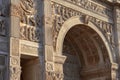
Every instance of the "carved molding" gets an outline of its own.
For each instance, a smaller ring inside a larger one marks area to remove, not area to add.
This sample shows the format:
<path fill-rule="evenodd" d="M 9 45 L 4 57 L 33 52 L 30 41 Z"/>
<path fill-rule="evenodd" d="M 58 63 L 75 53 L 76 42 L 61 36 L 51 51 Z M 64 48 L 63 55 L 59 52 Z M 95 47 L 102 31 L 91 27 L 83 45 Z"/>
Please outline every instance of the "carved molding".
<path fill-rule="evenodd" d="M 103 21 L 91 16 L 85 14 L 81 12 L 76 11 L 72 9 L 59 4 L 54 2 L 52 2 L 51 6 L 52 4 L 52 10 L 53 24 L 53 41 L 54 49 L 56 45 L 56 41 L 60 30 L 65 21 L 66 21 L 70 18 L 74 16 L 79 16 L 81 20 L 82 19 L 84 21 L 84 25 L 85 23 L 86 25 L 90 22 L 91 22 L 97 26 L 95 27 L 98 27 L 103 33 L 110 43 L 113 44 L 114 43 L 113 40 L 114 39 L 113 36 L 113 31 L 112 27 L 113 29 L 113 24 Z"/>

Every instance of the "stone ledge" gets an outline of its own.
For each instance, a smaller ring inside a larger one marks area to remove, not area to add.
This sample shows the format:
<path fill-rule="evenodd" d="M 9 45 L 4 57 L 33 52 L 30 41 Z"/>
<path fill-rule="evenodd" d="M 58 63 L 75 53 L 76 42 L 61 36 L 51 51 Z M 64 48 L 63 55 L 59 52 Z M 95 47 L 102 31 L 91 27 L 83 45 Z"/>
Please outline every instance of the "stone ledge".
<path fill-rule="evenodd" d="M 56 63 L 63 64 L 65 62 L 66 58 L 66 56 L 60 55 L 55 55 L 54 58 L 54 62 Z"/>

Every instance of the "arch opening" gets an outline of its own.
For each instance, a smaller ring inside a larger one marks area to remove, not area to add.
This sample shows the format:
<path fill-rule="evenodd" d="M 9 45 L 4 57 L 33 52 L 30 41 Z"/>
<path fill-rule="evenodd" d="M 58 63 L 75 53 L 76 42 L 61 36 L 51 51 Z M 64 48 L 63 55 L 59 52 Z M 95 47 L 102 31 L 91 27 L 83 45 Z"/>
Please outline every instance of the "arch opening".
<path fill-rule="evenodd" d="M 103 41 L 96 31 L 95 31 L 91 28 L 87 26 L 83 25 L 77 25 L 73 27 L 72 27 L 67 33 L 64 39 L 63 44 L 62 52 L 65 57 L 66 55 L 66 59 L 64 64 L 63 65 L 64 80 L 98 80 L 96 79 L 103 80 L 111 80 L 111 71 L 110 62 L 109 54 L 105 45 Z"/>

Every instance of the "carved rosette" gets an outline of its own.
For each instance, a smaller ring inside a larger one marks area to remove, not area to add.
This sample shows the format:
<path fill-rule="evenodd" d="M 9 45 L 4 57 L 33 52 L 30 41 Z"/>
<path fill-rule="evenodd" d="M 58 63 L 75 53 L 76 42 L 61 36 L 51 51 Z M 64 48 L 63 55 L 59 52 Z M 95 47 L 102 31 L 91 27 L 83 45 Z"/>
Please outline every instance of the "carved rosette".
<path fill-rule="evenodd" d="M 48 63 L 47 61 L 46 66 L 46 70 L 49 71 L 53 71 L 53 63 Z"/>
<path fill-rule="evenodd" d="M 41 30 L 40 25 L 41 27 L 41 19 L 39 15 L 38 13 L 37 15 L 37 10 L 35 8 L 35 4 L 34 0 L 20 0 L 20 8 L 21 10 L 20 17 L 21 15 L 20 20 L 20 35 L 21 39 L 27 40 L 35 42 L 40 42 Z"/>
<path fill-rule="evenodd" d="M 56 46 L 56 41 L 60 30 L 65 21 L 74 16 L 79 16 L 83 21 L 84 19 L 84 24 L 86 24 L 86 25 L 90 22 L 91 22 L 97 26 L 102 32 L 108 40 L 111 45 L 113 45 L 114 44 L 113 39 L 113 29 L 112 31 L 113 24 L 103 21 L 100 20 L 94 17 L 90 16 L 78 11 L 72 9 L 56 3 L 54 2 L 51 3 L 52 7 L 52 11 L 53 25 L 53 45 L 55 50 Z"/>

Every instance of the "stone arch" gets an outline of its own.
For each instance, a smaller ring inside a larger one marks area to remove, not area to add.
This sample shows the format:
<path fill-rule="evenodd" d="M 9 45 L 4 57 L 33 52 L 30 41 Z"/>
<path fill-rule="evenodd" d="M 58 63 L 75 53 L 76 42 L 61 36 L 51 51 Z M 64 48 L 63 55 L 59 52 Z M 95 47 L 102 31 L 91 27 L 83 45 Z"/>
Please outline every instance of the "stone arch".
<path fill-rule="evenodd" d="M 56 43 L 56 52 L 57 54 L 55 55 L 62 55 L 62 52 L 63 42 L 66 35 L 69 30 L 76 25 L 85 25 L 89 27 L 95 31 L 96 31 L 99 36 L 100 36 L 104 43 L 107 49 L 110 61 L 112 64 L 115 60 L 114 55 L 112 53 L 112 48 L 111 48 L 109 43 L 108 42 L 108 41 L 104 35 L 96 25 L 91 22 L 88 22 L 86 25 L 85 22 L 82 18 L 78 17 L 80 16 L 77 16 L 73 17 L 64 22 L 64 23 L 61 28 L 59 32 L 58 37 Z"/>

